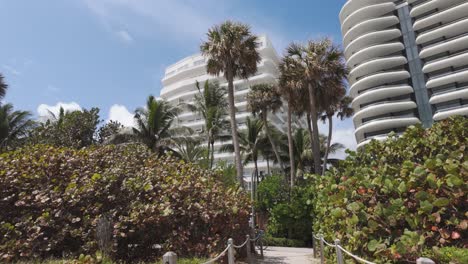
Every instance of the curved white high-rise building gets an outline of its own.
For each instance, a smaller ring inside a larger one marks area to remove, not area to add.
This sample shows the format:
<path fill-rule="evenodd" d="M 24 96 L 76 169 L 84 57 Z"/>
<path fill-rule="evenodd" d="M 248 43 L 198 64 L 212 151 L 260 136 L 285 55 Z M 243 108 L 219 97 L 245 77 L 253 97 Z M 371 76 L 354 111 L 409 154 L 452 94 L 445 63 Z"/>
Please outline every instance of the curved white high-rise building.
<path fill-rule="evenodd" d="M 203 83 L 207 80 L 214 81 L 218 81 L 223 87 L 228 85 L 223 75 L 218 77 L 207 74 L 206 69 L 206 60 L 202 55 L 198 54 L 185 58 L 166 68 L 165 75 L 162 80 L 163 88 L 159 97 L 168 101 L 174 105 L 178 105 L 182 103 L 193 103 L 194 96 L 199 93 L 195 85 L 196 81 Z M 237 110 L 236 118 L 239 130 L 245 129 L 246 118 L 251 115 L 247 108 L 247 104 L 246 97 L 250 87 L 253 85 L 263 83 L 276 83 L 278 78 L 278 69 L 279 57 L 272 44 L 266 36 L 259 37 L 260 45 L 258 49 L 262 59 L 258 66 L 258 72 L 253 76 L 248 79 L 238 79 L 234 81 L 235 93 L 235 103 Z M 204 121 L 200 115 L 185 108 L 178 118 L 176 125 L 189 127 L 198 132 L 202 132 Z M 284 132 L 286 129 L 286 106 L 284 106 L 275 114 L 269 114 L 269 122 L 280 131 Z M 233 164 L 234 158 L 234 153 L 218 153 L 214 154 L 217 160 L 225 160 Z M 275 166 L 266 160 L 259 160 L 259 171 L 266 174 L 268 166 L 271 168 Z M 253 164 L 246 164 L 244 171 L 245 176 L 250 176 L 254 168 Z M 215 142 L 215 149 L 218 150 L 221 145 L 230 142 Z M 246 177 L 247 182 L 250 177 Z"/>
<path fill-rule="evenodd" d="M 420 123 L 427 127 L 436 121 L 455 115 L 468 115 L 468 0 L 348 0 L 342 9 L 340 16 L 345 54 L 350 73 L 348 78 L 350 86 L 350 94 L 354 99 L 352 103 L 355 113 L 353 119 L 356 130 L 355 134 L 359 146 L 363 146 L 372 139 L 384 139 L 389 132 L 394 131 L 400 133 L 409 125 Z"/>

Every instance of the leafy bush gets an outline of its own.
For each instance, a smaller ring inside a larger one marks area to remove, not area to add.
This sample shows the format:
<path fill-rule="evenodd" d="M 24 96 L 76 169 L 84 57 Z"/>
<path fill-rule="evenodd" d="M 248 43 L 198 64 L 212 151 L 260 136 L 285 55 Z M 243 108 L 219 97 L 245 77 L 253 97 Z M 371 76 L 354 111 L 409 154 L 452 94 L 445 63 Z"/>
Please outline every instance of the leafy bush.
<path fill-rule="evenodd" d="M 464 116 L 436 123 L 432 128 L 425 130 L 419 126 L 409 128 L 400 138 L 393 136 L 383 142 L 373 141 L 357 153 L 349 152 L 349 157 L 323 177 L 316 177 L 314 207 L 315 216 L 314 231 L 322 232 L 328 241 L 338 237 L 344 247 L 364 257 L 381 261 L 393 261 L 397 262 L 414 261 L 424 249 L 449 246 L 466 247 L 467 228 L 468 224 L 466 209 L 467 201 L 468 163 L 467 147 L 468 135 L 468 120 Z"/>
<path fill-rule="evenodd" d="M 265 238 L 266 245 L 270 246 L 287 247 L 305 247 L 306 245 L 304 241 L 295 239 L 281 238 L 274 237 L 267 235 Z"/>
<path fill-rule="evenodd" d="M 111 220 L 111 258 L 118 260 L 130 260 L 153 261 L 166 251 L 171 250 L 177 252 L 179 256 L 206 256 L 220 252 L 225 246 L 228 237 L 233 237 L 237 241 L 242 241 L 248 232 L 249 198 L 238 191 L 224 187 L 218 180 L 220 175 L 169 157 L 158 158 L 141 145 L 111 146 L 88 148 L 80 150 L 39 145 L 0 155 L 0 261 L 54 258 L 66 256 L 76 257 L 81 254 L 94 255 L 98 249 L 96 238 L 96 225 L 103 215 Z M 154 248 L 158 243 L 163 249 Z"/>
<path fill-rule="evenodd" d="M 423 254 L 424 257 L 427 257 L 433 260 L 437 263 L 446 264 L 452 263 L 453 264 L 461 264 L 468 263 L 468 249 L 464 248 L 449 247 L 445 247 L 443 248 L 435 248 L 430 250 L 426 250 Z"/>
<path fill-rule="evenodd" d="M 261 212 L 265 212 L 269 214 L 267 230 L 267 234 L 273 237 L 293 239 L 302 241 L 302 244 L 311 244 L 312 208 L 310 197 L 312 188 L 305 183 L 295 187 L 289 192 L 288 185 L 284 183 L 284 177 L 275 175 L 266 178 L 259 184 L 258 191 L 258 200 L 256 203 L 257 209 Z"/>

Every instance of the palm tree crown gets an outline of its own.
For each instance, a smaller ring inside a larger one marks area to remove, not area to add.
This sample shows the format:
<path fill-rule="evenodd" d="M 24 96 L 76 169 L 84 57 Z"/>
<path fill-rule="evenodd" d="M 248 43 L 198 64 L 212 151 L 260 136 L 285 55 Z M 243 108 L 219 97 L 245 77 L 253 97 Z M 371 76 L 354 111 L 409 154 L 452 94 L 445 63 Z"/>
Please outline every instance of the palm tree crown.
<path fill-rule="evenodd" d="M 0 72 L 0 100 L 5 96 L 7 88 L 8 88 L 8 85 L 5 83 L 3 75 Z"/>
<path fill-rule="evenodd" d="M 29 130 L 35 123 L 31 120 L 31 113 L 27 111 L 14 111 L 12 104 L 6 104 L 0 107 L 0 150 L 2 150 L 11 147 L 20 140 L 26 138 Z"/>
<path fill-rule="evenodd" d="M 137 138 L 152 150 L 158 154 L 162 154 L 170 150 L 171 141 L 170 139 L 175 135 L 171 128 L 172 124 L 178 115 L 179 109 L 170 105 L 167 101 L 162 100 L 158 100 L 153 96 L 149 96 L 147 100 L 146 107 L 137 109 L 135 113 L 135 118 L 137 125 L 133 130 Z"/>

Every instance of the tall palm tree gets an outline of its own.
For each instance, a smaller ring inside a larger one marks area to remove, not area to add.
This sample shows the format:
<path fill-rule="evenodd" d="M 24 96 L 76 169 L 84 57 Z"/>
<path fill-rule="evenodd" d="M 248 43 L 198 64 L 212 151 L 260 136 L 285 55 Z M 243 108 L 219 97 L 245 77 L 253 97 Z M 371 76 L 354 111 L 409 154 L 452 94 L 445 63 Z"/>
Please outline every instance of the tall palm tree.
<path fill-rule="evenodd" d="M 29 130 L 35 124 L 31 119 L 31 113 L 27 111 L 14 111 L 13 104 L 6 104 L 0 107 L 0 151 L 13 147 L 15 143 L 18 143 L 18 141 L 26 138 Z"/>
<path fill-rule="evenodd" d="M 194 99 L 194 104 L 187 104 L 188 108 L 192 111 L 197 112 L 203 117 L 205 122 L 203 130 L 203 134 L 205 134 L 207 145 L 207 159 L 209 168 L 212 169 L 214 162 L 214 144 L 216 140 L 227 140 L 231 138 L 225 134 L 225 131 L 229 129 L 229 121 L 226 120 L 227 110 L 226 112 L 227 102 L 225 98 L 227 91 L 216 82 L 212 82 L 206 81 L 202 89 L 199 82 L 197 80 L 196 85 L 199 92 Z"/>
<path fill-rule="evenodd" d="M 332 97 L 327 100 L 323 100 L 322 102 L 326 102 L 325 108 L 321 118 L 323 122 L 327 121 L 328 125 L 328 133 L 326 151 L 324 157 L 323 156 L 324 162 L 323 160 L 324 165 L 322 169 L 322 175 L 324 175 L 327 169 L 328 157 L 330 150 L 332 138 L 333 126 L 333 117 L 336 115 L 339 119 L 344 120 L 342 119 L 348 118 L 352 116 L 354 112 L 350 105 L 352 101 L 352 98 L 347 96 L 343 96 L 347 90 L 344 87 L 340 88 L 341 92 L 337 91 L 334 97 Z"/>
<path fill-rule="evenodd" d="M 222 72 L 228 83 L 228 100 L 233 143 L 236 161 L 237 177 L 241 186 L 243 186 L 243 170 L 237 130 L 236 113 L 234 98 L 234 79 L 239 77 L 247 79 L 250 76 L 254 75 L 257 71 L 257 63 L 260 63 L 261 58 L 257 50 L 259 46 L 258 37 L 252 34 L 249 26 L 244 24 L 230 21 L 227 21 L 210 29 L 207 34 L 208 40 L 202 43 L 200 48 L 203 55 L 208 58 L 207 67 L 207 73 L 219 76 Z"/>
<path fill-rule="evenodd" d="M 278 91 L 281 95 L 284 100 L 288 103 L 287 125 L 288 129 L 287 128 L 288 147 L 290 166 L 290 186 L 294 187 L 295 183 L 295 179 L 296 171 L 295 173 L 294 151 L 294 147 L 292 127 L 292 118 L 293 112 L 297 111 L 300 104 L 298 102 L 300 97 L 298 91 L 299 91 L 298 87 L 302 87 L 302 84 L 296 75 L 295 66 L 294 62 L 290 57 L 285 56 L 282 60 L 279 66 L 280 72 L 279 84 Z"/>
<path fill-rule="evenodd" d="M 319 153 L 320 144 L 319 140 L 318 121 L 318 114 L 319 110 L 317 102 L 323 98 L 318 98 L 318 91 L 328 89 L 324 84 L 333 80 L 340 81 L 345 78 L 347 72 L 344 62 L 343 52 L 328 39 L 324 39 L 317 41 L 310 41 L 305 45 L 293 43 L 287 48 L 287 57 L 290 58 L 295 77 L 299 76 L 302 83 L 301 87 L 307 87 L 309 93 L 310 113 L 312 126 L 313 138 L 312 142 L 314 153 L 314 166 L 316 175 L 321 173 L 320 167 L 321 161 Z"/>
<path fill-rule="evenodd" d="M 0 73 L 0 100 L 2 100 L 6 93 L 6 91 L 8 87 L 8 86 L 4 80 L 4 76 Z"/>
<path fill-rule="evenodd" d="M 247 96 L 248 107 L 254 116 L 259 115 L 264 124 L 263 126 L 266 134 L 269 140 L 277 161 L 279 162 L 282 172 L 284 172 L 284 166 L 282 162 L 279 154 L 278 149 L 270 131 L 270 127 L 268 123 L 268 112 L 273 112 L 274 113 L 279 110 L 282 105 L 281 95 L 279 94 L 278 89 L 271 84 L 259 84 L 251 87 L 251 88 Z"/>
<path fill-rule="evenodd" d="M 138 108 L 135 112 L 135 119 L 137 124 L 137 128 L 133 128 L 133 131 L 136 137 L 149 148 L 160 155 L 172 150 L 170 147 L 172 142 L 171 138 L 177 135 L 171 127 L 179 112 L 179 109 L 170 105 L 167 101 L 161 100 L 157 100 L 154 96 L 150 95 L 147 100 L 146 107 L 142 108 Z"/>

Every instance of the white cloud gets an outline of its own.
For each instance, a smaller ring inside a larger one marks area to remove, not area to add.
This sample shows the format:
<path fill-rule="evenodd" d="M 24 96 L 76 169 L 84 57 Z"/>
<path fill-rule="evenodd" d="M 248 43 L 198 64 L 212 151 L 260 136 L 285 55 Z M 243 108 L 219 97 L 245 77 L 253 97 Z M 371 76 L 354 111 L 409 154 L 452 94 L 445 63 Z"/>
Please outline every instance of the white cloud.
<path fill-rule="evenodd" d="M 37 111 L 39 116 L 41 120 L 47 119 L 51 117 L 50 112 L 54 114 L 56 116 L 59 114 L 61 106 L 66 112 L 78 111 L 82 111 L 81 107 L 78 103 L 74 102 L 65 103 L 63 102 L 58 102 L 57 104 L 53 105 L 42 104 L 38 106 Z"/>
<path fill-rule="evenodd" d="M 129 44 L 134 42 L 134 40 L 133 38 L 128 31 L 124 30 L 119 30 L 121 31 L 117 31 L 116 33 L 119 39 L 121 39 L 124 43 Z"/>
<path fill-rule="evenodd" d="M 133 127 L 135 126 L 134 115 L 130 112 L 128 110 L 125 106 L 117 104 L 113 104 L 115 105 L 112 105 L 109 111 L 109 116 L 108 121 L 117 121 L 121 123 L 123 125 L 127 127 Z"/>

